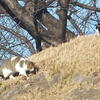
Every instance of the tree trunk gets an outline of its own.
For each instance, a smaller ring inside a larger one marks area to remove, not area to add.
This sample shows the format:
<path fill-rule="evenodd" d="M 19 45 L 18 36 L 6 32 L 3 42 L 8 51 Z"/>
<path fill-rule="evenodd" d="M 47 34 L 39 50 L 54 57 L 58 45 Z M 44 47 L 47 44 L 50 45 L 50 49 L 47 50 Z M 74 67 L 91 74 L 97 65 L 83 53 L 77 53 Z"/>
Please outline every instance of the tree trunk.
<path fill-rule="evenodd" d="M 70 2 L 70 0 L 61 0 L 59 1 L 61 8 L 61 14 L 59 14 L 60 18 L 60 20 L 58 20 L 48 13 L 43 13 L 43 12 L 39 15 L 39 19 L 37 18 L 38 14 L 34 19 L 34 13 L 37 9 L 35 8 L 34 11 L 31 11 L 30 9 L 31 7 L 35 7 L 35 6 L 37 7 L 38 4 L 34 6 L 34 2 L 29 2 L 29 0 L 28 0 L 27 4 L 23 7 L 21 7 L 17 1 L 18 0 L 0 0 L 0 3 L 2 6 L 6 11 L 13 19 L 13 20 L 23 28 L 28 31 L 28 32 L 36 41 L 36 47 L 37 51 L 41 51 L 42 49 L 41 45 L 41 41 L 43 41 L 47 43 L 49 45 L 56 45 L 60 43 L 65 42 L 66 38 L 66 33 L 67 19 L 66 19 L 68 7 L 69 7 L 68 5 Z M 38 23 L 37 23 L 36 19 L 38 19 L 40 21 L 41 25 Z M 42 26 L 41 30 L 41 32 L 40 32 L 38 27 L 41 26 Z M 47 31 L 43 26 L 43 24 L 47 29 Z M 38 3 L 38 0 L 36 0 L 35 3 L 37 3 Z M 49 3 L 51 3 L 55 0 L 51 0 L 51 2 Z M 45 4 L 46 6 L 50 4 L 47 3 L 47 5 Z M 43 8 L 42 12 L 44 10 Z"/>
<path fill-rule="evenodd" d="M 59 29 L 58 27 L 59 31 L 58 34 L 59 32 L 58 39 L 59 39 L 61 43 L 66 41 L 66 34 L 67 20 L 67 15 L 69 7 L 69 4 L 71 0 L 60 0 L 58 1 L 60 5 L 60 10 L 58 11 L 59 19 L 60 19 L 59 24 Z"/>

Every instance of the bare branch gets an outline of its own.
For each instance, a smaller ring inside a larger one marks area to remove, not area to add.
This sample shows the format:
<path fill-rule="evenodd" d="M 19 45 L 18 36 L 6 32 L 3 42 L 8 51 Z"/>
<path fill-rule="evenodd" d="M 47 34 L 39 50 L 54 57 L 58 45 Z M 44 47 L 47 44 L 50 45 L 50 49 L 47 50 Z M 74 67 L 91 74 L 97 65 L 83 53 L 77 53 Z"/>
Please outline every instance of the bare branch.
<path fill-rule="evenodd" d="M 7 13 L 5 9 L 1 6 L 1 3 L 0 6 L 0 14 L 4 14 Z"/>
<path fill-rule="evenodd" d="M 80 35 L 84 35 L 84 34 L 79 27 L 74 19 L 71 18 L 71 16 L 68 16 L 68 18 L 71 23 L 75 28 Z"/>
<path fill-rule="evenodd" d="M 0 44 L 0 49 L 3 49 L 4 51 L 16 56 L 21 56 L 21 55 L 8 48 L 7 48 Z"/>
<path fill-rule="evenodd" d="M 25 41 L 23 42 L 27 44 L 27 46 L 31 52 L 32 54 L 35 50 L 34 51 L 34 47 L 30 41 L 24 36 L 18 33 L 13 30 L 1 25 L 0 24 L 0 29 L 4 30 L 8 32 L 9 32 L 14 35 L 22 41 Z"/>
<path fill-rule="evenodd" d="M 77 2 L 71 2 L 71 4 L 75 5 L 73 6 L 78 6 L 82 8 L 83 8 L 94 11 L 100 12 L 100 8 L 98 8 L 91 6 L 80 3 L 76 1 Z"/>
<path fill-rule="evenodd" d="M 34 29 L 35 26 L 34 25 L 32 16 L 28 16 L 30 15 L 29 12 L 27 12 L 25 8 L 20 6 L 18 2 L 16 1 L 18 0 L 0 0 L 0 3 L 7 12 L 9 15 L 10 13 L 10 15 L 16 23 L 17 23 L 23 28 L 27 30 L 31 36 L 35 38 L 36 36 L 37 38 L 37 35 L 34 31 L 35 27 Z"/>

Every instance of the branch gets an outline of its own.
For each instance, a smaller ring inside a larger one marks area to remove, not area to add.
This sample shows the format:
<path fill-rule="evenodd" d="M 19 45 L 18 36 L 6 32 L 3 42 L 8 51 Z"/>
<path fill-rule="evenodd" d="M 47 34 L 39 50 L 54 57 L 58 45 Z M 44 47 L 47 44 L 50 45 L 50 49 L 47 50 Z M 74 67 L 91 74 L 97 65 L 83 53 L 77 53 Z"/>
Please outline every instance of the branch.
<path fill-rule="evenodd" d="M 81 7 L 82 8 L 83 8 L 94 11 L 100 12 L 100 8 L 95 8 L 97 7 L 90 6 L 77 2 L 71 2 L 72 5 Z"/>
<path fill-rule="evenodd" d="M 40 13 L 48 7 L 55 1 L 57 0 L 49 0 L 49 1 L 45 3 L 45 5 L 41 8 L 35 11 L 34 14 L 34 15 L 38 15 Z"/>
<path fill-rule="evenodd" d="M 0 44 L 0 49 L 3 49 L 4 51 L 16 56 L 20 56 L 21 58 L 21 55 L 8 48 L 7 48 Z"/>
<path fill-rule="evenodd" d="M 0 29 L 4 30 L 11 33 L 12 34 L 18 38 L 22 41 L 25 41 L 23 42 L 27 44 L 27 46 L 31 52 L 32 54 L 34 50 L 35 52 L 34 47 L 30 41 L 24 36 L 18 33 L 13 30 L 1 25 L 0 24 Z"/>
<path fill-rule="evenodd" d="M 0 6 L 0 14 L 6 14 L 7 13 L 5 9 L 1 6 L 1 3 Z"/>
<path fill-rule="evenodd" d="M 26 29 L 33 38 L 36 38 L 37 36 L 36 32 L 34 32 L 35 27 L 34 29 L 35 26 L 34 25 L 32 16 L 30 16 L 29 12 L 23 7 L 21 7 L 17 1 L 18 0 L 0 0 L 0 3 L 2 6 L 6 11 L 13 19 L 13 20 L 23 28 Z"/>
<path fill-rule="evenodd" d="M 71 18 L 71 16 L 68 16 L 68 18 L 71 23 L 75 28 L 80 35 L 83 35 L 84 34 L 79 27 L 74 19 Z"/>

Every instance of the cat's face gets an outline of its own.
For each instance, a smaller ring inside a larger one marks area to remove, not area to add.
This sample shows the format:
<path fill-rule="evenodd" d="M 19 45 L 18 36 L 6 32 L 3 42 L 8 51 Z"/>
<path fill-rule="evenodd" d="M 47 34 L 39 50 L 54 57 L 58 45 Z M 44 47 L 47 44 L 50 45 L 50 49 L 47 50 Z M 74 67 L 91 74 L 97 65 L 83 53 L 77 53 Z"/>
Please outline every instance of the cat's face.
<path fill-rule="evenodd" d="M 27 71 L 28 70 L 32 73 L 36 74 L 37 70 L 38 72 L 38 67 L 36 67 L 36 66 L 33 62 L 29 61 L 26 60 L 25 63 L 27 67 Z"/>

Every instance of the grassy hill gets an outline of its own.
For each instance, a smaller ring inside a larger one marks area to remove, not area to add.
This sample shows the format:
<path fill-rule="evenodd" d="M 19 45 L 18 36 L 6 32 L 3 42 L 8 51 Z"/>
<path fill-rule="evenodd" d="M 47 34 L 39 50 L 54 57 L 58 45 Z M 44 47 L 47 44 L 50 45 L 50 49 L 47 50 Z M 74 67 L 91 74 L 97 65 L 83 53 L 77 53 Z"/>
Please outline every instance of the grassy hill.
<path fill-rule="evenodd" d="M 67 43 L 62 44 L 57 47 L 51 47 L 47 49 L 28 58 L 30 60 L 36 63 L 37 66 L 39 66 L 39 72 L 35 75 L 30 75 L 30 76 L 29 80 L 27 80 L 21 76 L 17 77 L 16 80 L 8 79 L 10 80 L 0 81 L 0 100 L 18 100 L 19 97 L 22 100 L 87 100 L 85 99 L 92 100 L 99 100 L 100 98 L 100 36 L 91 35 L 89 36 L 84 36 L 78 37 L 74 39 Z"/>

